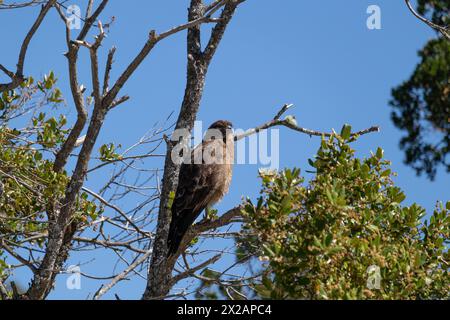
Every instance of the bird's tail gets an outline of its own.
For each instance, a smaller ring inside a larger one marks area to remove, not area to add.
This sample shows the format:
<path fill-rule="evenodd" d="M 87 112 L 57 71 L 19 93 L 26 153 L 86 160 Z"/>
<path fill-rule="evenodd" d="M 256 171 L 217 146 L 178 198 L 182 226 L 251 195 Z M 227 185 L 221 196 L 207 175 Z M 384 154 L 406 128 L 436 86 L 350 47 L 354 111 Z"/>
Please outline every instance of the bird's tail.
<path fill-rule="evenodd" d="M 170 227 L 169 231 L 168 240 L 168 256 L 174 255 L 177 252 L 183 238 L 189 227 L 189 225 L 181 224 L 183 225 L 177 225 L 175 224 Z"/>
<path fill-rule="evenodd" d="M 183 210 L 177 214 L 173 215 L 172 220 L 170 226 L 168 238 L 168 256 L 174 255 L 177 252 L 182 241 L 189 228 L 194 222 L 202 209 L 199 209 L 194 211 L 190 210 Z"/>
<path fill-rule="evenodd" d="M 177 251 L 181 242 L 183 235 L 178 233 L 174 233 L 169 232 L 168 243 L 168 253 L 167 255 L 168 257 L 174 255 Z"/>

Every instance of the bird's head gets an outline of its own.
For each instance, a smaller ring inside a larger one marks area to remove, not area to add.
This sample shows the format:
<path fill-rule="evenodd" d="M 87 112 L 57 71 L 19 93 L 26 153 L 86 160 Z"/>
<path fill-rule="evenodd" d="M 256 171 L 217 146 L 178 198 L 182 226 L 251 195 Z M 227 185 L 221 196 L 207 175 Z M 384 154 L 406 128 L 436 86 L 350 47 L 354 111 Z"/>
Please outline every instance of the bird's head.
<path fill-rule="evenodd" d="M 233 127 L 232 123 L 226 120 L 219 120 L 211 124 L 211 125 L 208 130 L 215 131 L 219 131 L 224 139 L 226 139 L 227 136 L 234 133 L 232 132 Z"/>
<path fill-rule="evenodd" d="M 232 130 L 233 126 L 232 123 L 226 120 L 219 120 L 215 122 L 208 128 L 211 129 L 217 129 L 221 130 L 223 129 L 228 130 Z"/>

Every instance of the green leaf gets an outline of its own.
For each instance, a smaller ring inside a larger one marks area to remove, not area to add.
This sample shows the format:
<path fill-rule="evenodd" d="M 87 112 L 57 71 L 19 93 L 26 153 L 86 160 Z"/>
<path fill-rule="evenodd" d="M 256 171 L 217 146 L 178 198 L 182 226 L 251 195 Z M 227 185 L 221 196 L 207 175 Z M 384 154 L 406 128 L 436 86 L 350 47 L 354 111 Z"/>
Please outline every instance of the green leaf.
<path fill-rule="evenodd" d="M 352 127 L 350 125 L 346 124 L 347 125 L 344 125 L 341 131 L 340 137 L 341 136 L 344 140 L 348 140 L 350 138 L 351 134 Z"/>
<path fill-rule="evenodd" d="M 378 148 L 376 154 L 377 159 L 381 160 L 382 159 L 384 154 L 384 150 L 380 148 Z"/>
<path fill-rule="evenodd" d="M 331 245 L 333 239 L 333 235 L 332 234 L 328 234 L 325 239 L 324 244 L 326 247 L 330 246 L 330 243 Z"/>

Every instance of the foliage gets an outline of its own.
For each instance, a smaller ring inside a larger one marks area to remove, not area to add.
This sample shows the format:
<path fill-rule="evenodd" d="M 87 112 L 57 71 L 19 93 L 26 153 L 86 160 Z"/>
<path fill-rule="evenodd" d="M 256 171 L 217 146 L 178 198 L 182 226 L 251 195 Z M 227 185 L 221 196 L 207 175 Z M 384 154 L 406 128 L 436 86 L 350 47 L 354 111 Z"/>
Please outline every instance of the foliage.
<path fill-rule="evenodd" d="M 120 154 L 119 154 L 116 152 L 117 147 L 119 147 L 120 149 L 120 145 L 118 146 L 116 147 L 114 144 L 110 143 L 101 146 L 99 151 L 100 155 L 100 160 L 104 162 L 112 161 L 116 160 L 120 160 L 121 158 Z"/>
<path fill-rule="evenodd" d="M 393 184 L 389 162 L 383 159 L 383 150 L 379 149 L 367 159 L 357 159 L 348 143 L 357 139 L 349 135 L 348 125 L 339 135 L 335 134 L 328 139 L 323 138 L 320 148 L 315 159 L 309 161 L 316 171 L 315 177 L 306 186 L 299 169 L 288 169 L 280 173 L 272 172 L 261 173 L 263 183 L 262 194 L 257 203 L 247 199 L 243 213 L 246 218 L 243 235 L 239 240 L 240 250 L 256 255 L 263 263 L 262 282 L 255 285 L 261 298 L 291 299 L 416 299 L 449 298 L 450 276 L 449 271 L 450 255 L 448 249 L 450 230 L 450 202 L 445 206 L 439 203 L 427 222 L 422 221 L 426 214 L 424 209 L 415 204 L 408 206 L 400 205 L 405 198 L 404 193 Z M 380 269 L 380 288 L 368 286 L 370 266 Z"/>
<path fill-rule="evenodd" d="M 420 53 L 421 61 L 410 79 L 392 91 L 393 99 L 390 104 L 395 108 L 392 117 L 395 125 L 399 128 L 406 131 L 408 135 L 402 138 L 400 144 L 401 148 L 405 150 L 406 157 L 405 162 L 416 170 L 418 174 L 424 172 L 433 179 L 436 175 L 437 165 L 443 165 L 450 172 L 450 164 L 446 158 L 450 150 L 450 124 L 448 120 L 450 116 L 450 42 L 442 38 L 435 40 L 431 40 Z"/>
<path fill-rule="evenodd" d="M 417 11 L 422 15 L 426 15 L 431 13 L 431 21 L 439 25 L 444 26 L 450 24 L 450 17 L 447 12 L 450 12 L 450 2 L 445 0 L 418 0 L 418 7 Z"/>
<path fill-rule="evenodd" d="M 66 139 L 67 131 L 64 127 L 66 123 L 65 117 L 61 114 L 57 119 L 42 112 L 32 117 L 30 124 L 19 130 L 11 127 L 12 122 L 16 115 L 21 115 L 31 110 L 36 110 L 37 105 L 48 105 L 56 107 L 63 101 L 59 90 L 55 88 L 56 80 L 53 73 L 35 84 L 32 78 L 27 79 L 22 85 L 19 91 L 4 92 L 0 100 L 0 109 L 4 111 L 0 128 L 0 247 L 7 246 L 15 251 L 23 242 L 27 242 L 29 238 L 47 231 L 49 217 L 65 195 L 66 187 L 70 179 L 66 172 L 56 173 L 53 168 L 53 151 L 58 149 Z M 100 211 L 94 203 L 88 200 L 85 194 L 79 198 L 76 218 L 82 221 L 95 218 Z M 3 250 L 0 254 L 0 277 L 8 275 L 4 272 L 8 266 L 6 262 L 7 256 Z M 29 243 L 42 249 L 46 237 L 38 237 Z"/>
<path fill-rule="evenodd" d="M 444 38 L 440 37 L 429 41 L 419 53 L 420 61 L 410 78 L 402 84 L 392 90 L 392 99 L 390 103 L 393 108 L 392 117 L 395 126 L 407 134 L 400 140 L 400 146 L 405 152 L 405 163 L 409 165 L 416 170 L 417 174 L 425 173 L 429 178 L 434 179 L 439 166 L 443 166 L 448 173 L 450 169 L 450 164 L 447 159 L 450 151 L 450 61 L 450 42 Z M 448 1 L 440 0 L 427 1 L 421 0 L 418 9 L 419 13 L 424 15 L 429 14 L 433 22 L 443 26 L 448 25 L 450 21 L 448 13 L 450 9 Z"/>

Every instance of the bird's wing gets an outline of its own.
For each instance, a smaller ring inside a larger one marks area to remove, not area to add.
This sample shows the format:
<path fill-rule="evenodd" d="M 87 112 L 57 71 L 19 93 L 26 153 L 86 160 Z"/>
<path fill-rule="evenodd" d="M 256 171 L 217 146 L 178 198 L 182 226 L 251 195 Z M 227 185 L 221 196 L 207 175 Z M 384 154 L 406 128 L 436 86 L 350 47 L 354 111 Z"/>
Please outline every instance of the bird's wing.
<path fill-rule="evenodd" d="M 209 166 L 198 164 L 182 164 L 180 171 L 178 186 L 172 208 L 173 217 L 187 211 L 199 211 L 203 210 L 207 203 L 207 199 L 212 187 L 209 182 L 210 172 L 205 172 L 210 170 Z"/>
<path fill-rule="evenodd" d="M 212 184 L 213 166 L 209 165 L 191 163 L 193 164 L 182 164 L 180 169 L 178 185 L 175 197 L 172 206 L 172 218 L 169 233 L 169 253 L 176 251 L 184 235 L 207 205 L 214 186 Z M 207 142 L 198 147 L 202 149 Z"/>

